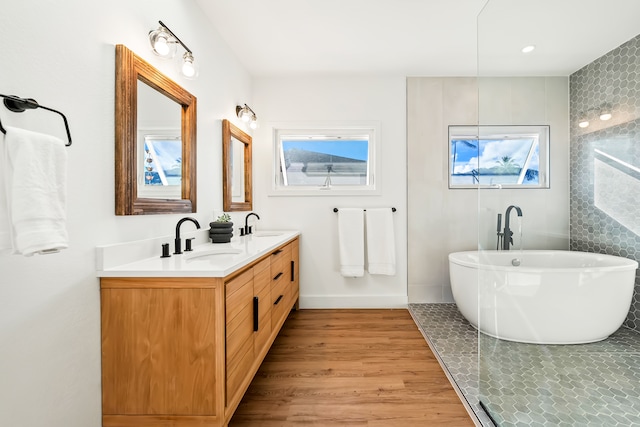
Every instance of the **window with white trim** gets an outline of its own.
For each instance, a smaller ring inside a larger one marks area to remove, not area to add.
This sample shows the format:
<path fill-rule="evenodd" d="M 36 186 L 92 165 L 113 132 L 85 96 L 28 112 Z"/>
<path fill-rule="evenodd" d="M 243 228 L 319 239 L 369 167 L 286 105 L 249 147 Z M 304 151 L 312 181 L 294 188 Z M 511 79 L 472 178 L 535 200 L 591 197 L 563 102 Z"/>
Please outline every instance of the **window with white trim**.
<path fill-rule="evenodd" d="M 284 194 L 318 195 L 323 194 L 368 194 L 376 190 L 376 174 L 375 159 L 376 131 L 375 127 L 357 127 L 339 128 L 274 129 L 275 165 L 274 187 L 275 193 Z"/>

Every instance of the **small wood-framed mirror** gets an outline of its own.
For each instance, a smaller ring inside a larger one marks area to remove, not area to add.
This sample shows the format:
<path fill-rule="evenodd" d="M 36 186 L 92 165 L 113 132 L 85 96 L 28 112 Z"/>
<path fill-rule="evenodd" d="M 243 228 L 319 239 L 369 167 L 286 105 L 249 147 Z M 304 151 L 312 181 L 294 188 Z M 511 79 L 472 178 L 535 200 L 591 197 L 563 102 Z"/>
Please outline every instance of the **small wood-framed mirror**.
<path fill-rule="evenodd" d="M 251 156 L 252 150 L 252 137 L 225 119 L 222 124 L 223 158 L 223 209 L 228 212 L 233 211 L 248 211 L 252 210 L 252 160 Z"/>
<path fill-rule="evenodd" d="M 190 213 L 196 212 L 196 97 L 191 94 L 123 45 L 116 45 L 115 126 L 115 179 L 116 215 L 128 215 Z M 156 119 L 160 125 L 146 133 L 140 130 L 139 117 L 146 116 L 146 109 L 159 107 L 156 105 L 141 105 L 150 92 L 155 104 L 174 104 L 175 117 L 168 120 Z M 169 135 L 166 129 L 161 129 L 163 124 L 171 128 L 170 123 L 175 123 L 174 135 Z M 169 158 L 161 161 L 161 147 L 169 151 Z M 174 191 L 167 188 L 176 186 Z M 166 188 L 150 188 L 154 186 Z M 157 150 L 151 147 L 155 144 Z"/>

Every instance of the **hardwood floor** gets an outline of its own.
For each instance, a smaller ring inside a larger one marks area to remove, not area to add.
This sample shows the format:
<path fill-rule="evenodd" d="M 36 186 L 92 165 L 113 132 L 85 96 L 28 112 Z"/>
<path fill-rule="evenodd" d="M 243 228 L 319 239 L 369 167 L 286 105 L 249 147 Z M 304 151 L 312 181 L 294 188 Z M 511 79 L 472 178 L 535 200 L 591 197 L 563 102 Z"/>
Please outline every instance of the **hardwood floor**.
<path fill-rule="evenodd" d="M 230 427 L 258 426 L 262 427 L 315 426 L 419 427 L 447 425 L 451 427 L 475 426 L 407 310 L 377 310 L 300 310 L 292 312 L 251 384 L 230 423 Z"/>

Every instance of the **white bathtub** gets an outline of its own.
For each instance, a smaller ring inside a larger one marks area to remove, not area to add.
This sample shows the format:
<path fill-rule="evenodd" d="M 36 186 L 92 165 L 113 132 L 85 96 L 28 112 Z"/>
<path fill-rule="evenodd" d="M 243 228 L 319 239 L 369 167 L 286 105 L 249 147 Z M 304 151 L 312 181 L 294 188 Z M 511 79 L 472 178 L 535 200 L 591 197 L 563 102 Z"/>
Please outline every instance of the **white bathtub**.
<path fill-rule="evenodd" d="M 603 340 L 618 329 L 626 318 L 632 300 L 637 262 L 626 258 L 600 254 L 568 251 L 474 251 L 451 253 L 449 257 L 450 278 L 454 300 L 462 315 L 475 327 L 485 334 L 505 340 L 541 344 L 572 344 L 593 342 Z M 512 266 L 513 259 L 519 260 L 520 266 Z"/>

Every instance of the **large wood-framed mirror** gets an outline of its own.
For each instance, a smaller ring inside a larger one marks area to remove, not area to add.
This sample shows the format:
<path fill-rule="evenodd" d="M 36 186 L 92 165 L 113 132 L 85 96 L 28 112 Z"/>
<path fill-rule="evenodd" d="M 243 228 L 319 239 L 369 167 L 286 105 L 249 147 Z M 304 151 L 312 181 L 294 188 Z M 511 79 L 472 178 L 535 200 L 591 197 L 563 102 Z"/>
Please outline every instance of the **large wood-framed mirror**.
<path fill-rule="evenodd" d="M 252 137 L 225 119 L 222 124 L 223 156 L 223 209 L 228 212 L 233 211 L 248 211 L 252 210 L 252 160 L 251 156 L 252 148 Z"/>
<path fill-rule="evenodd" d="M 123 45 L 116 45 L 115 128 L 115 151 L 116 215 L 129 215 L 187 213 L 196 213 L 196 97 L 191 94 Z M 170 117 L 162 117 L 163 111 L 169 111 Z M 151 109 L 156 116 L 149 119 Z"/>

